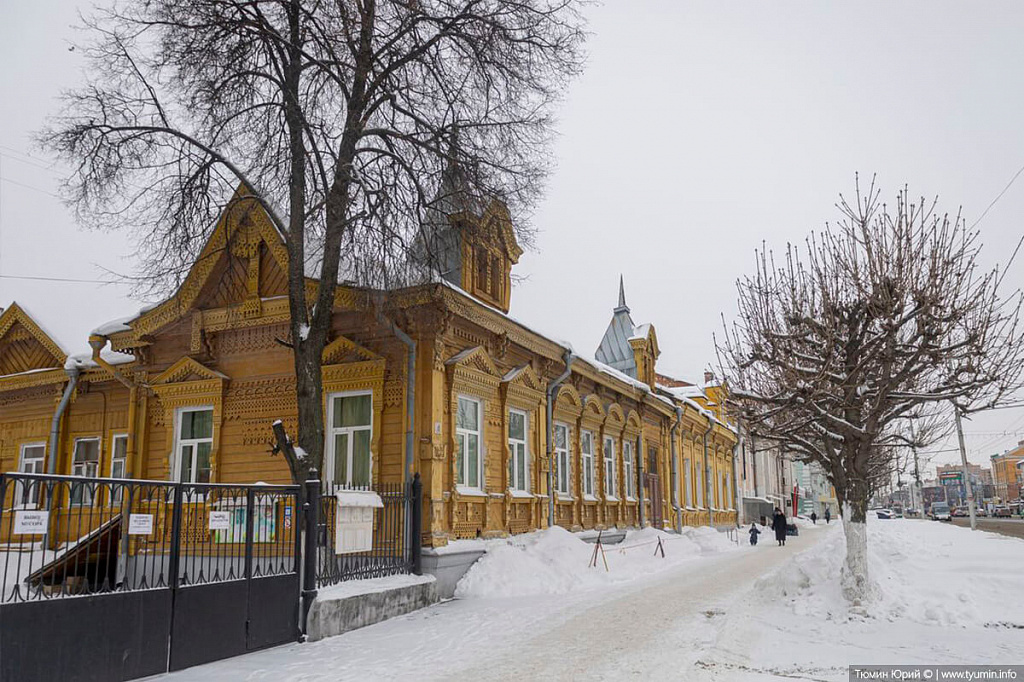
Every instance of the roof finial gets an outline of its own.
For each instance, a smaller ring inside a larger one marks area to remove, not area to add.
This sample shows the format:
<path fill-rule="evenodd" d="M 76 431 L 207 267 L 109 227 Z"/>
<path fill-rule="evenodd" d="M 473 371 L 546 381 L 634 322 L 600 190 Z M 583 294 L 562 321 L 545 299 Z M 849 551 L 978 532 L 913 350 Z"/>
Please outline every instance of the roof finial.
<path fill-rule="evenodd" d="M 624 285 L 623 276 L 624 275 L 620 274 L 620 279 L 619 296 L 618 305 L 615 311 L 623 310 L 629 313 L 629 309 L 626 303 L 624 291 Z"/>

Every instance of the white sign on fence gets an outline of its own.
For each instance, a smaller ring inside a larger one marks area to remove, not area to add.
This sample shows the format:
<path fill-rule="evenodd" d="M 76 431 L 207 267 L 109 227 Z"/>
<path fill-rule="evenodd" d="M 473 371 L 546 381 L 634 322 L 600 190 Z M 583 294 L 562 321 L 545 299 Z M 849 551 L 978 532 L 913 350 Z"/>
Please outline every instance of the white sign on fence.
<path fill-rule="evenodd" d="M 17 510 L 15 514 L 13 534 L 46 534 L 48 527 L 48 511 L 22 510 Z"/>
<path fill-rule="evenodd" d="M 209 530 L 229 530 L 231 526 L 231 511 L 209 511 Z"/>
<path fill-rule="evenodd" d="M 131 514 L 129 517 L 129 524 L 128 535 L 150 535 L 153 531 L 153 514 Z"/>

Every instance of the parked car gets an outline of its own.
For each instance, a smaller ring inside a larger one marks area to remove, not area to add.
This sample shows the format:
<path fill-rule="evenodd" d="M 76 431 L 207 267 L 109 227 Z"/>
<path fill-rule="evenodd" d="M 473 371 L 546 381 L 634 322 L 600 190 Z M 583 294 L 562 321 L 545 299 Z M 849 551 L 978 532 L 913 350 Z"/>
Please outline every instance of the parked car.
<path fill-rule="evenodd" d="M 894 518 L 894 512 L 889 509 L 880 509 L 876 510 L 876 514 L 879 519 L 884 519 L 888 520 Z"/>
<path fill-rule="evenodd" d="M 949 505 L 943 502 L 936 502 L 931 505 L 929 513 L 930 517 L 934 520 L 946 521 L 950 521 L 951 517 Z"/>
<path fill-rule="evenodd" d="M 967 517 L 969 514 L 967 508 L 958 506 L 952 509 L 951 514 L 952 517 L 959 517 L 957 518 Z"/>
<path fill-rule="evenodd" d="M 1000 505 L 993 508 L 993 517 L 1011 517 L 1012 513 L 1009 507 L 1005 505 Z"/>

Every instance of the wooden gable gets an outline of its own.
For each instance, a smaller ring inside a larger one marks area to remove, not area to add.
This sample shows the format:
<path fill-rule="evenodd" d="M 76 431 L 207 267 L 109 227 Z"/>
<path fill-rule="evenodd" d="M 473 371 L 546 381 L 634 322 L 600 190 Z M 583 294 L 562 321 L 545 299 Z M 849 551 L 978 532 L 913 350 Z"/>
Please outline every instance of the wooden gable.
<path fill-rule="evenodd" d="M 220 381 L 227 379 L 226 375 L 206 367 L 197 361 L 189 357 L 183 357 L 153 379 L 152 385 L 176 384 L 189 382 Z"/>
<path fill-rule="evenodd" d="M 175 294 L 171 298 L 144 312 L 128 324 L 131 330 L 111 335 L 112 345 L 117 349 L 144 345 L 144 338 L 184 318 L 197 314 L 201 315 L 197 324 L 202 328 L 226 327 L 237 319 L 258 318 L 272 312 L 275 318 L 287 315 L 286 295 L 287 289 L 287 252 L 281 237 L 263 207 L 243 189 L 239 188 L 219 218 L 216 226 L 196 261 Z M 267 299 L 276 304 L 283 301 L 285 305 L 267 306 Z"/>
<path fill-rule="evenodd" d="M 43 331 L 25 310 L 15 302 L 0 315 L 0 376 L 12 375 L 35 370 L 62 368 L 68 356 L 49 335 Z"/>

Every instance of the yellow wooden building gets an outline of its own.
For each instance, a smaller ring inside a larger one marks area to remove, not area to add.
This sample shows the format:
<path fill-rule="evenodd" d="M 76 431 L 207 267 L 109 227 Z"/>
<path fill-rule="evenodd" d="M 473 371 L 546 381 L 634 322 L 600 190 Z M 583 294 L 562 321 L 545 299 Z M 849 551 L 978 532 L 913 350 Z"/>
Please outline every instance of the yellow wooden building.
<path fill-rule="evenodd" d="M 453 250 L 445 278 L 388 293 L 389 318 L 375 314 L 376 293 L 343 284 L 336 292 L 332 339 L 322 355 L 327 440 L 322 477 L 341 485 L 361 486 L 400 481 L 419 471 L 424 485 L 424 544 L 437 547 L 459 538 L 489 537 L 544 528 L 552 521 L 570 529 L 634 526 L 727 525 L 735 522 L 733 451 L 737 439 L 723 407 L 725 387 L 702 388 L 656 374 L 660 342 L 652 325 L 633 325 L 623 292 L 595 358 L 586 358 L 510 317 L 511 271 L 521 254 L 507 210 L 496 201 L 478 213 L 464 213 L 440 227 L 436 236 Z M 280 418 L 291 433 L 296 430 L 295 379 L 288 342 L 287 252 L 268 218 L 251 202 L 233 202 L 175 295 L 128 318 L 98 327 L 89 340 L 91 352 L 72 357 L 16 302 L 0 313 L 0 470 L 199 482 L 288 482 L 288 466 L 270 453 L 271 423 Z M 459 223 L 475 220 L 475 242 L 463 238 Z M 414 348 L 401 340 L 398 329 L 414 341 Z"/>

